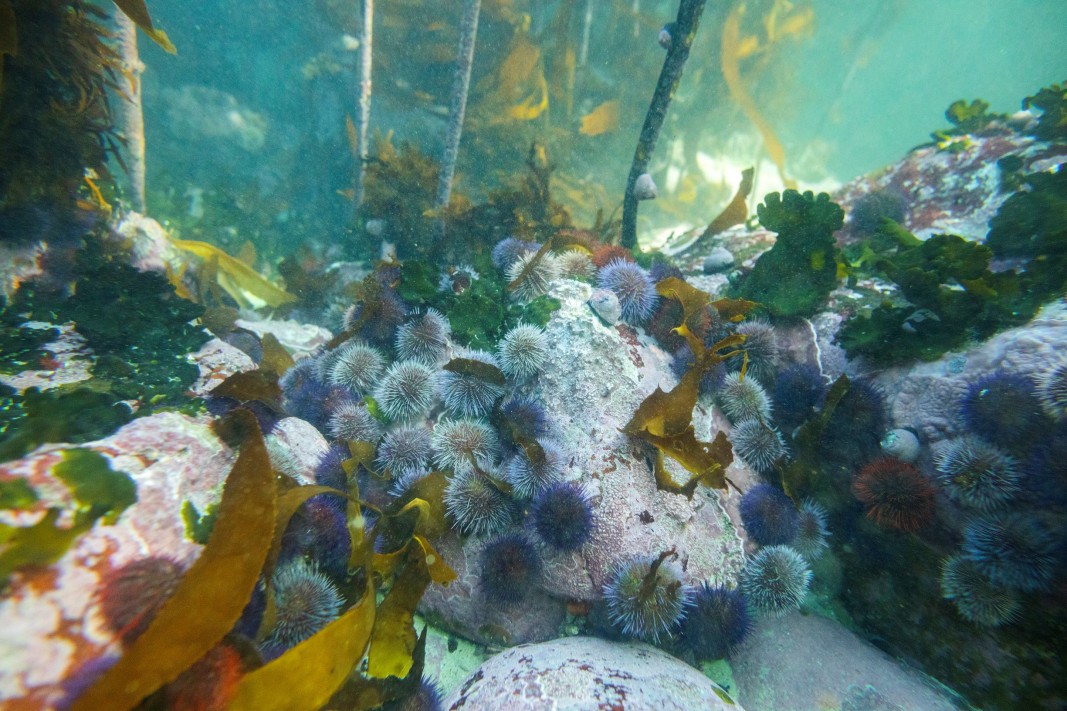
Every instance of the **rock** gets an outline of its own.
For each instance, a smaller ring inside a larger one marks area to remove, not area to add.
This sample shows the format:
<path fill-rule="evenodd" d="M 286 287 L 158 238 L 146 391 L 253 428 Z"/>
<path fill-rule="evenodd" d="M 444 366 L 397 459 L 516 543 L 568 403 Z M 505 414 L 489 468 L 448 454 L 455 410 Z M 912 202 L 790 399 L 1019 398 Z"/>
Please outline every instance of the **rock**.
<path fill-rule="evenodd" d="M 739 699 L 748 711 L 822 711 L 826 709 L 883 709 L 897 711 L 951 711 L 958 708 L 954 701 L 921 674 L 904 666 L 881 651 L 858 638 L 839 624 L 827 618 L 795 612 L 780 618 L 761 618 L 749 639 L 730 657 Z"/>
<path fill-rule="evenodd" d="M 300 485 L 315 484 L 314 474 L 321 457 L 329 449 L 329 444 L 320 432 L 312 425 L 304 420 L 294 417 L 287 417 L 277 422 L 266 436 L 265 441 L 272 465 L 277 471 L 293 478 Z"/>
<path fill-rule="evenodd" d="M 15 708 L 54 708 L 63 695 L 62 682 L 84 666 L 118 651 L 117 638 L 104 624 L 96 594 L 101 582 L 129 562 L 151 556 L 164 556 L 186 566 L 199 556 L 200 546 L 187 539 L 180 509 L 187 500 L 200 511 L 219 501 L 221 486 L 235 459 L 234 453 L 215 437 L 207 418 L 192 418 L 178 413 L 161 413 L 132 421 L 107 438 L 78 446 L 99 452 L 109 460 L 113 469 L 127 473 L 137 484 L 137 502 L 125 510 L 114 526 L 98 523 L 80 538 L 55 564 L 17 570 L 0 601 L 0 706 Z M 52 471 L 70 445 L 48 444 L 20 460 L 0 465 L 0 480 L 24 477 L 42 498 L 31 510 L 0 512 L 0 523 L 25 525 L 39 519 L 49 505 L 68 509 L 72 504 L 67 488 L 54 478 Z"/>
<path fill-rule="evenodd" d="M 130 248 L 130 264 L 141 271 L 165 271 L 168 264 L 172 264 L 177 255 L 164 228 L 155 220 L 135 212 L 128 212 L 114 228 L 110 234 L 112 239 L 117 239 Z"/>
<path fill-rule="evenodd" d="M 220 383 L 235 373 L 254 370 L 257 366 L 249 356 L 239 349 L 217 338 L 213 338 L 189 357 L 199 367 L 200 373 L 198 378 L 191 388 L 191 394 L 196 397 L 204 397 Z"/>
<path fill-rule="evenodd" d="M 294 358 L 298 360 L 309 355 L 332 339 L 332 333 L 321 326 L 300 323 L 296 321 L 267 319 L 257 320 L 237 319 L 234 325 L 251 331 L 261 338 L 267 333 L 272 333 Z"/>
<path fill-rule="evenodd" d="M 28 322 L 23 324 L 23 328 L 46 329 L 56 328 L 60 332 L 56 339 L 42 346 L 42 350 L 49 352 L 53 355 L 45 362 L 39 363 L 45 368 L 23 371 L 13 375 L 0 375 L 1 382 L 21 392 L 33 387 L 43 391 L 88 380 L 91 378 L 91 352 L 84 338 L 74 330 L 73 324 L 56 325 L 40 322 Z"/>
<path fill-rule="evenodd" d="M 889 431 L 881 442 L 882 451 L 887 455 L 908 462 L 916 462 L 920 453 L 920 443 L 915 434 L 908 430 L 897 428 Z"/>
<path fill-rule="evenodd" d="M 508 650 L 491 658 L 445 699 L 444 708 L 451 710 L 478 711 L 533 711 L 562 708 L 578 710 L 623 709 L 630 711 L 743 711 L 720 687 L 696 670 L 659 649 L 640 643 L 615 643 L 593 637 L 571 637 L 540 644 L 525 645 Z"/>
<path fill-rule="evenodd" d="M 617 295 L 612 291 L 608 289 L 595 289 L 587 302 L 594 311 L 607 326 L 612 326 L 619 322 L 621 315 L 621 307 Z"/>
<path fill-rule="evenodd" d="M 704 274 L 712 274 L 726 271 L 732 267 L 735 261 L 732 253 L 724 247 L 718 246 L 713 248 L 703 261 L 702 267 Z"/>
<path fill-rule="evenodd" d="M 654 555 L 676 547 L 690 583 L 707 579 L 715 583 L 734 584 L 744 562 L 744 542 L 736 509 L 737 496 L 700 487 L 692 499 L 658 490 L 649 464 L 650 450 L 621 432 L 643 398 L 657 387 L 669 389 L 676 384 L 669 368 L 670 358 L 642 332 L 626 324 L 605 325 L 587 304 L 593 290 L 590 285 L 572 280 L 558 280 L 549 293 L 562 303 L 544 330 L 551 346 L 542 374 L 521 387 L 520 392 L 540 399 L 549 415 L 551 437 L 569 454 L 563 478 L 582 483 L 592 499 L 595 527 L 590 541 L 578 552 L 564 553 L 542 550 L 543 569 L 539 589 L 530 590 L 518 616 L 514 607 L 500 609 L 486 603 L 478 588 L 477 567 L 484 540 L 473 536 L 463 540 L 450 534 L 439 542 L 441 554 L 460 576 L 449 588 L 429 587 L 419 609 L 446 628 L 475 641 L 500 646 L 542 641 L 558 636 L 567 600 L 594 604 L 602 598 L 602 588 L 622 560 L 634 555 Z M 727 423 L 708 402 L 697 406 L 693 421 L 698 436 L 709 441 Z M 726 475 L 744 491 L 756 481 L 755 475 L 736 460 Z M 666 466 L 678 482 L 691 476 L 672 462 Z"/>
<path fill-rule="evenodd" d="M 41 258 L 47 247 L 39 241 L 34 241 L 28 244 L 21 244 L 0 239 L 0 294 L 9 302 L 20 284 L 38 276 L 42 273 Z"/>

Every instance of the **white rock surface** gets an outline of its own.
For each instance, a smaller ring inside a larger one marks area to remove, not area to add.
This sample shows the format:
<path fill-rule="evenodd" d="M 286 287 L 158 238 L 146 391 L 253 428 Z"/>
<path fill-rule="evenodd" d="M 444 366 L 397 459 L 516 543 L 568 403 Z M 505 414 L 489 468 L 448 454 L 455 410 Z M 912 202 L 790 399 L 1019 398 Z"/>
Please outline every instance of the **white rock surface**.
<path fill-rule="evenodd" d="M 632 711 L 744 711 L 739 704 L 731 702 L 724 691 L 701 673 L 657 648 L 637 643 L 615 643 L 593 637 L 572 637 L 545 643 L 515 647 L 491 658 L 445 699 L 444 708 L 454 711 L 540 711 L 548 709 L 575 711 L 595 711 L 603 709 L 622 709 Z"/>

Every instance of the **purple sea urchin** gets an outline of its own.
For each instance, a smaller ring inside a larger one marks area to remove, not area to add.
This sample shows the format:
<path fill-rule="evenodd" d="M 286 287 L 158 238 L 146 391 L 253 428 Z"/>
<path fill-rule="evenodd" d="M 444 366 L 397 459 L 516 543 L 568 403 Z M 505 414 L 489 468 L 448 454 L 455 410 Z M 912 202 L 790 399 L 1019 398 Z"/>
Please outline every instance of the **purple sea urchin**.
<path fill-rule="evenodd" d="M 398 427 L 386 434 L 378 448 L 376 462 L 380 469 L 389 471 L 394 478 L 412 470 L 421 471 L 428 465 L 432 452 L 432 437 L 428 428 L 420 425 Z"/>
<path fill-rule="evenodd" d="M 784 492 L 768 484 L 761 484 L 752 488 L 742 496 L 739 507 L 740 516 L 750 539 L 762 546 L 778 545 L 791 543 L 798 533 L 799 519 L 795 505 Z"/>
<path fill-rule="evenodd" d="M 492 410 L 494 403 L 504 394 L 504 388 L 498 384 L 487 381 L 473 374 L 445 371 L 441 376 L 441 395 L 446 408 L 452 413 L 470 417 L 484 416 Z M 471 351 L 464 354 L 465 358 L 497 366 L 496 358 L 492 354 L 482 351 Z"/>
<path fill-rule="evenodd" d="M 343 441 L 363 441 L 376 442 L 381 436 L 381 424 L 370 413 L 366 405 L 362 403 L 346 402 L 338 406 L 328 419 L 326 429 L 330 436 L 336 440 Z"/>
<path fill-rule="evenodd" d="M 758 419 L 746 419 L 735 424 L 730 431 L 730 439 L 735 453 L 747 464 L 758 472 L 763 473 L 771 471 L 778 460 L 787 455 L 788 451 L 781 435 L 778 430 Z"/>
<path fill-rule="evenodd" d="M 378 349 L 358 341 L 349 341 L 338 348 L 330 355 L 326 376 L 330 384 L 346 388 L 355 394 L 360 395 L 370 391 L 372 387 L 379 379 L 385 367 L 385 358 Z"/>
<path fill-rule="evenodd" d="M 543 456 L 532 461 L 525 450 L 521 450 L 509 461 L 507 469 L 507 480 L 512 486 L 516 497 L 524 499 L 529 498 L 558 481 L 566 463 L 564 454 L 560 446 L 552 440 L 542 438 L 538 440 Z"/>
<path fill-rule="evenodd" d="M 525 378 L 539 372 L 546 362 L 548 354 L 548 340 L 541 329 L 531 325 L 521 324 L 507 332 L 498 344 L 498 353 L 501 370 L 510 378 Z"/>
<path fill-rule="evenodd" d="M 992 583 L 975 562 L 962 556 L 952 556 L 943 562 L 940 581 L 943 598 L 953 602 L 961 616 L 970 621 L 980 625 L 993 627 L 1012 622 L 1020 615 L 1021 604 L 1016 592 Z"/>
<path fill-rule="evenodd" d="M 495 533 L 506 527 L 513 521 L 515 513 L 512 501 L 495 486 L 483 475 L 471 469 L 458 471 L 450 478 L 443 497 L 443 501 L 448 515 L 458 529 L 465 534 L 488 535 Z"/>
<path fill-rule="evenodd" d="M 682 620 L 691 602 L 693 592 L 682 582 L 682 572 L 679 566 L 666 559 L 677 554 L 671 551 L 656 556 L 631 558 L 619 564 L 609 582 L 605 585 L 604 592 L 608 615 L 612 623 L 623 635 L 657 643 L 664 636 L 670 636 Z"/>
<path fill-rule="evenodd" d="M 313 559 L 324 573 L 335 579 L 342 579 L 347 573 L 351 542 L 348 526 L 344 498 L 333 494 L 320 494 L 307 500 L 292 517 L 282 536 L 280 560 Z"/>
<path fill-rule="evenodd" d="M 598 274 L 598 286 L 610 290 L 615 293 L 619 300 L 623 320 L 633 325 L 640 325 L 652 315 L 659 297 L 651 278 L 646 270 L 632 262 L 617 258 L 602 267 Z"/>
<path fill-rule="evenodd" d="M 393 421 L 408 421 L 426 416 L 432 408 L 437 397 L 438 377 L 433 367 L 418 361 L 408 360 L 394 363 L 386 371 L 374 394 L 375 399 L 383 412 Z"/>
<path fill-rule="evenodd" d="M 271 577 L 275 603 L 275 618 L 273 627 L 266 641 L 267 646 L 281 652 L 309 638 L 337 617 L 342 604 L 340 593 L 326 575 L 320 572 L 315 564 L 306 562 L 301 558 L 280 566 Z"/>
<path fill-rule="evenodd" d="M 547 415 L 542 405 L 535 400 L 524 397 L 511 397 L 500 406 L 500 414 L 502 421 L 498 426 L 502 433 L 502 438 L 507 445 L 516 445 L 518 439 L 537 439 L 547 434 L 548 430 L 548 422 Z"/>
<path fill-rule="evenodd" d="M 481 422 L 469 419 L 439 420 L 434 427 L 432 437 L 433 459 L 436 466 L 457 471 L 470 468 L 471 458 L 480 467 L 484 469 L 491 467 L 498 450 L 497 438 L 492 428 Z"/>
<path fill-rule="evenodd" d="M 1057 540 L 1041 521 L 1023 512 L 1013 512 L 974 519 L 967 527 L 964 534 L 963 556 L 971 561 L 996 585 L 1024 591 L 1042 590 L 1048 588 L 1052 582 L 1056 559 Z"/>
<path fill-rule="evenodd" d="M 811 579 L 811 571 L 803 557 L 791 547 L 782 545 L 764 547 L 748 562 L 742 576 L 741 589 L 750 603 L 758 610 L 778 616 L 798 607 L 806 593 Z"/>
<path fill-rule="evenodd" d="M 534 498 L 530 508 L 530 523 L 539 539 L 552 548 L 565 552 L 579 549 L 588 541 L 593 531 L 594 523 L 593 511 L 588 496 L 581 486 L 573 482 L 561 482 L 548 487 L 542 491 Z"/>
<path fill-rule="evenodd" d="M 524 255 L 538 251 L 541 245 L 535 242 L 522 240 L 512 237 L 507 237 L 496 244 L 493 248 L 491 255 L 493 265 L 506 273 L 511 264 Z"/>
<path fill-rule="evenodd" d="M 723 411 L 732 422 L 740 422 L 744 420 L 768 420 L 771 413 L 771 401 L 763 387 L 753 378 L 748 377 L 742 378 L 740 373 L 728 373 L 725 377 L 718 393 L 718 402 Z"/>
<path fill-rule="evenodd" d="M 796 364 L 784 368 L 778 375 L 775 382 L 774 393 L 775 417 L 787 431 L 791 431 L 808 420 L 823 406 L 828 388 L 826 379 L 817 367 L 809 364 Z"/>
<path fill-rule="evenodd" d="M 1021 491 L 1020 481 L 1022 476 L 1013 457 L 1000 449 L 974 436 L 964 436 L 941 444 L 935 455 L 937 481 L 953 500 L 969 508 L 986 513 L 1003 508 L 1016 498 Z"/>
<path fill-rule="evenodd" d="M 530 589 L 539 579 L 541 572 L 541 564 L 536 548 L 525 535 L 518 533 L 509 533 L 496 538 L 488 543 L 482 551 L 480 585 L 485 598 L 492 602 L 513 604 L 521 601 Z"/>
<path fill-rule="evenodd" d="M 397 358 L 401 360 L 413 360 L 431 364 L 437 363 L 445 354 L 448 347 L 448 341 L 451 331 L 448 320 L 437 310 L 429 308 L 413 317 L 397 329 L 395 340 Z"/>
<path fill-rule="evenodd" d="M 752 626 L 747 601 L 740 591 L 720 586 L 712 586 L 705 580 L 697 590 L 680 633 L 682 644 L 700 661 L 709 661 L 724 658 L 745 639 Z"/>
<path fill-rule="evenodd" d="M 806 499 L 798 508 L 798 527 L 797 534 L 791 545 L 800 553 L 810 560 L 818 557 L 828 546 L 827 539 L 829 535 L 826 510 L 819 504 L 811 499 Z"/>
<path fill-rule="evenodd" d="M 970 430 L 989 442 L 1013 450 L 1026 445 L 1048 422 L 1034 384 L 1029 378 L 1019 374 L 1002 371 L 995 371 L 972 383 L 960 402 L 960 412 L 965 423 Z"/>

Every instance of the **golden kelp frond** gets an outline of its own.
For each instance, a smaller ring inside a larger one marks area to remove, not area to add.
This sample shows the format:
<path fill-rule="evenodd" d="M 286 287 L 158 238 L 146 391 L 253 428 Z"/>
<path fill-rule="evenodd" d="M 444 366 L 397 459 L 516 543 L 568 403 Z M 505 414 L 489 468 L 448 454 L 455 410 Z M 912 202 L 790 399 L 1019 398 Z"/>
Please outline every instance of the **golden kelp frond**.
<path fill-rule="evenodd" d="M 720 233 L 733 226 L 744 223 L 748 216 L 747 201 L 753 186 L 754 168 L 748 168 L 742 171 L 742 179 L 736 192 L 731 201 L 718 216 L 711 221 L 698 240 L 705 240 Z"/>
<path fill-rule="evenodd" d="M 391 567 L 396 581 L 380 604 L 371 637 L 370 648 L 367 657 L 367 673 L 371 678 L 402 677 L 407 675 L 413 661 L 412 656 L 418 637 L 413 625 L 413 616 L 416 607 L 430 581 L 423 548 L 412 538 L 403 549 L 392 555 Z"/>
<path fill-rule="evenodd" d="M 619 100 L 610 100 L 602 103 L 581 118 L 579 133 L 588 136 L 596 136 L 613 131 L 618 128 L 619 114 Z"/>
<path fill-rule="evenodd" d="M 210 394 L 214 397 L 220 397 L 229 398 L 242 403 L 249 402 L 258 402 L 266 406 L 272 411 L 279 414 L 284 411 L 281 404 L 282 392 L 278 382 L 278 374 L 261 368 L 256 370 L 235 373 L 213 388 Z"/>
<path fill-rule="evenodd" d="M 172 239 L 171 243 L 176 247 L 199 257 L 206 262 L 216 262 L 218 271 L 216 277 L 217 284 L 243 308 L 277 307 L 295 301 L 295 297 L 268 281 L 252 268 L 213 245 L 204 242 Z"/>
<path fill-rule="evenodd" d="M 702 442 L 696 439 L 694 429 L 691 424 L 682 434 L 671 437 L 661 438 L 646 435 L 645 439 L 657 447 L 657 456 L 654 467 L 657 488 L 661 490 L 684 495 L 691 499 L 698 485 L 702 484 L 709 487 L 722 489 L 726 488 L 725 470 L 733 461 L 732 446 L 725 433 L 720 431 L 711 443 Z M 663 453 L 669 450 L 673 452 L 672 457 L 694 475 L 683 484 L 679 485 L 671 476 L 664 465 Z"/>
<path fill-rule="evenodd" d="M 830 387 L 824 405 L 817 415 L 800 427 L 793 437 L 795 454 L 781 471 L 781 481 L 784 490 L 796 503 L 814 494 L 817 487 L 817 478 L 822 476 L 823 464 L 819 456 L 819 443 L 835 409 L 851 387 L 851 382 L 846 375 L 841 375 Z"/>
<path fill-rule="evenodd" d="M 723 76 L 731 95 L 762 136 L 768 153 L 778 169 L 779 174 L 786 187 L 795 189 L 796 183 L 786 176 L 784 150 L 771 125 L 764 117 L 745 87 L 741 78 L 739 62 L 746 50 L 742 45 L 741 30 L 741 22 L 746 10 L 746 2 L 741 2 L 731 12 L 723 25 L 721 45 L 721 67 Z"/>
<path fill-rule="evenodd" d="M 73 711 L 88 711 L 105 708 L 121 711 L 129 709 L 189 668 L 227 634 L 239 618 L 254 589 L 267 556 L 273 536 L 276 512 L 275 482 L 263 438 L 253 415 L 249 411 L 237 410 L 231 416 L 245 435 L 238 458 L 226 480 L 211 537 L 200 556 L 182 579 L 173 595 L 164 605 L 148 628 L 128 647 L 123 656 L 80 696 L 72 706 Z"/>
<path fill-rule="evenodd" d="M 506 384 L 506 380 L 502 371 L 496 365 L 477 360 L 461 358 L 454 358 L 441 368 L 446 371 L 464 375 L 470 375 L 486 382 L 502 386 Z"/>
<path fill-rule="evenodd" d="M 171 42 L 165 32 L 154 26 L 144 0 L 114 0 L 115 4 L 139 27 L 154 41 L 162 48 L 169 53 L 176 54 L 176 48 Z"/>

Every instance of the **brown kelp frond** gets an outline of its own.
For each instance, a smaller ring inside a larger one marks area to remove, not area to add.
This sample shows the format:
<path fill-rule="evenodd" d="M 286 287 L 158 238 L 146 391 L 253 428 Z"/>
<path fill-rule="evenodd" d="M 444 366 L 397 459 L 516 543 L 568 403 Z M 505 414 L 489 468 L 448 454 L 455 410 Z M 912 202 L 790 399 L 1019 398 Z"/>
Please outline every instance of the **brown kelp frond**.
<path fill-rule="evenodd" d="M 296 300 L 294 296 L 270 282 L 249 266 L 215 246 L 204 242 L 172 239 L 171 244 L 179 249 L 199 257 L 204 265 L 213 271 L 215 282 L 242 308 L 259 308 L 265 306 L 275 308 Z"/>

